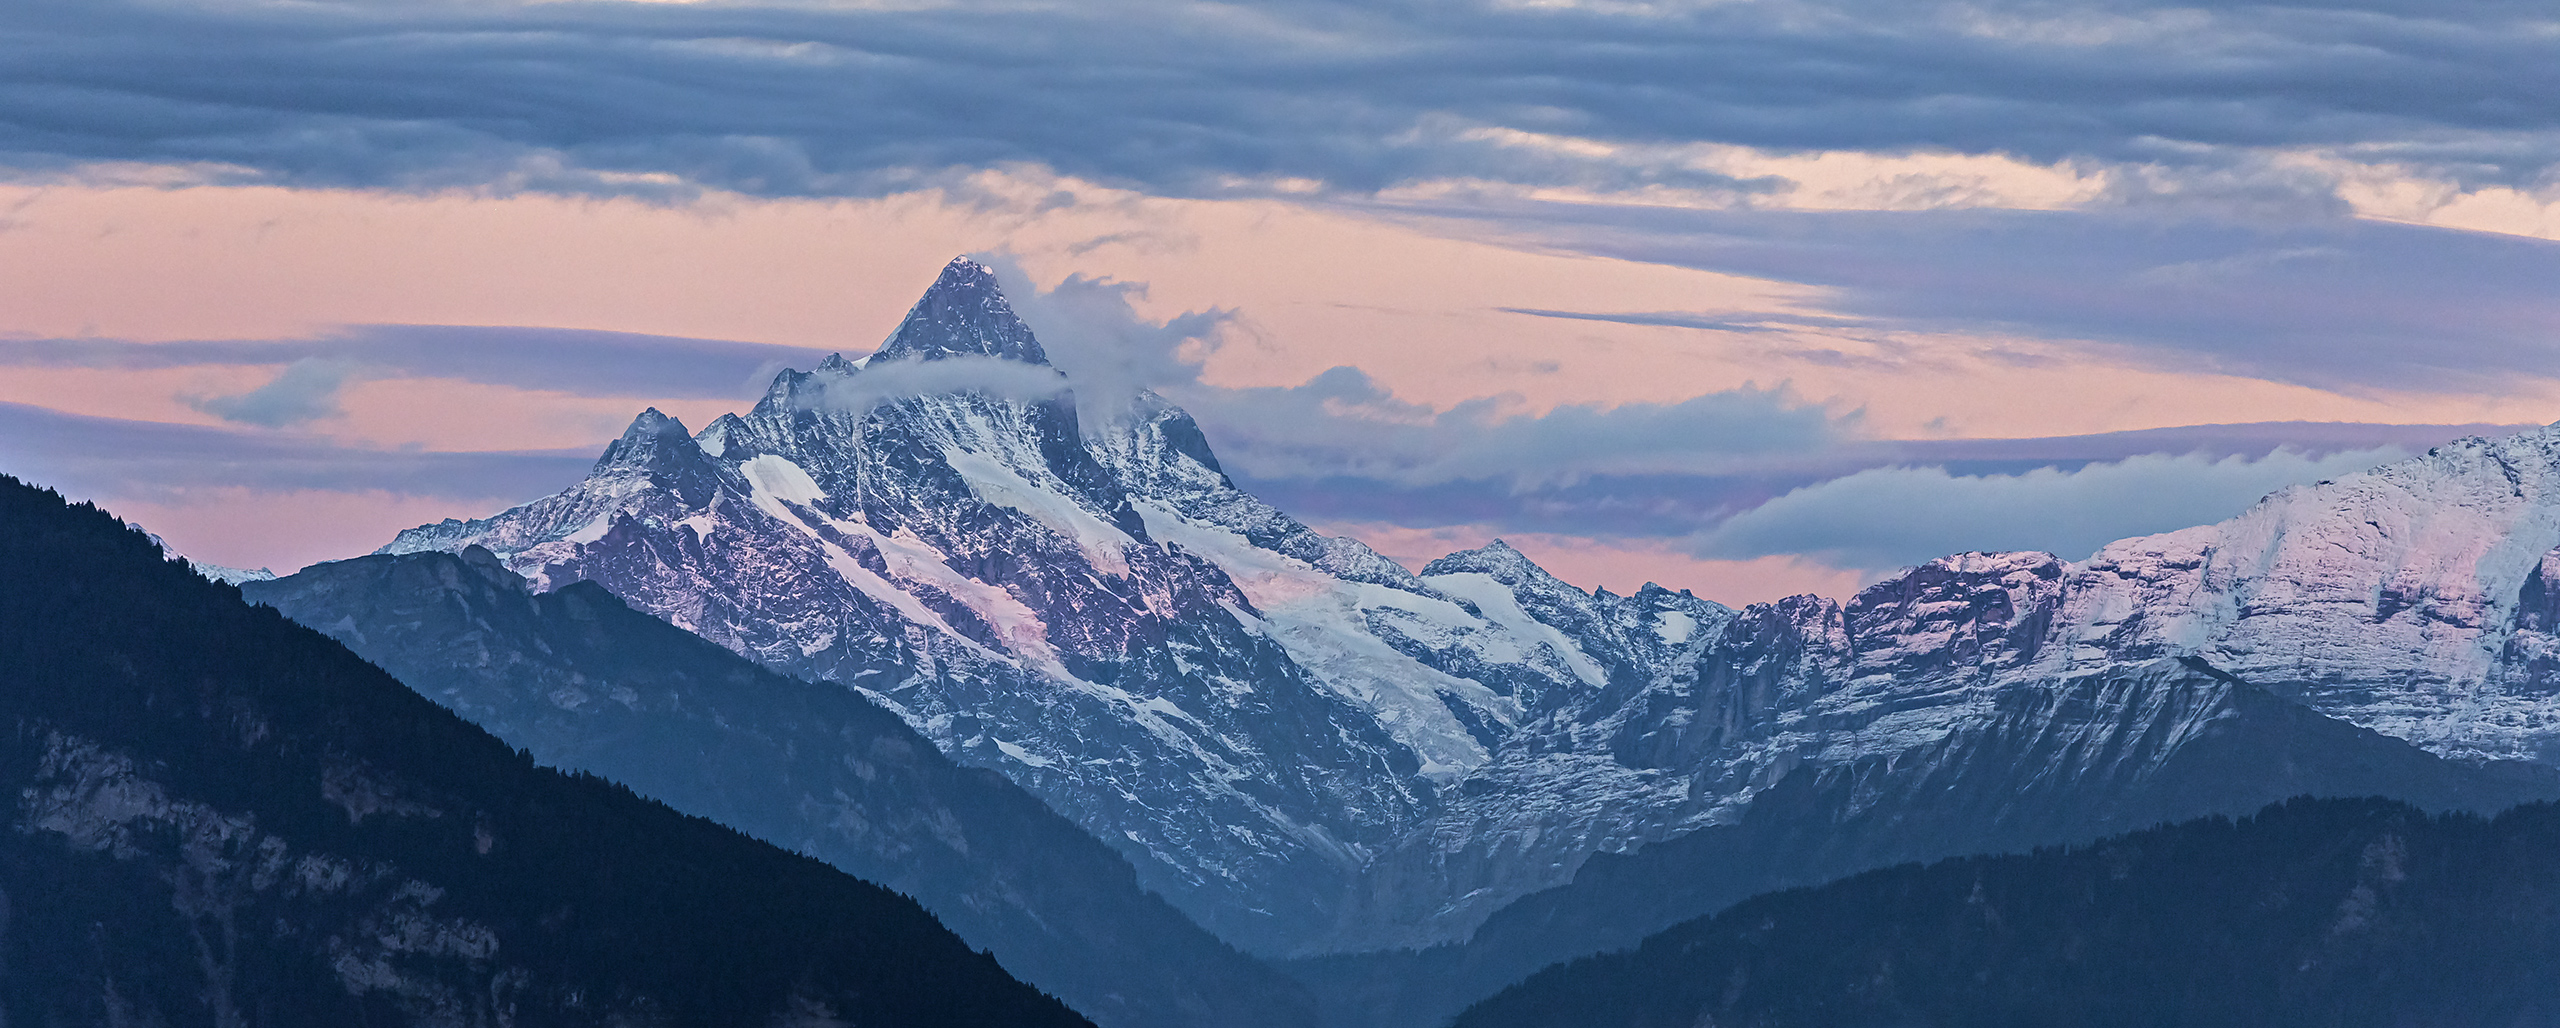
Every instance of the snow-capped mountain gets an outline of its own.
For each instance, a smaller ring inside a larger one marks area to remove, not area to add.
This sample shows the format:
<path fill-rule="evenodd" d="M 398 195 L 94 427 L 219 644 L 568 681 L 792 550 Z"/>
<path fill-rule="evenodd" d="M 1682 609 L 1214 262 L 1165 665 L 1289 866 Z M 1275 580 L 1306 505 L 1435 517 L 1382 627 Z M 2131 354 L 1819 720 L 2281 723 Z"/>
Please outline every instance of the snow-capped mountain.
<path fill-rule="evenodd" d="M 693 432 L 654 411 L 642 414 L 575 488 L 486 519 L 401 532 L 387 553 L 485 546 L 540 586 L 596 581 L 634 605 L 784 672 L 860 688 L 960 760 L 1000 770 L 1133 859 L 1150 885 L 1229 940 L 1261 953 L 1340 952 L 1460 940 L 1507 901 L 1566 882 L 1593 853 L 1623 852 L 1743 817 L 1757 798 L 1801 767 L 1887 766 L 2014 710 L 2019 689 L 2055 691 L 2089 672 L 2189 655 L 2348 720 L 2463 758 L 2549 758 L 2556 617 L 2542 562 L 2560 541 L 2558 434 L 2459 444 L 2401 466 L 2280 495 L 2228 524 L 2113 545 L 2082 565 L 2041 554 L 1964 554 L 1909 570 L 1841 604 L 1809 596 L 1738 610 L 1652 587 L 1629 596 L 1571 588 L 1499 542 L 1409 571 L 1352 540 L 1325 537 L 1232 485 L 1191 417 L 1151 394 L 1090 425 L 984 267 L 955 260 L 875 354 L 781 374 L 755 408 Z M 2104 734 L 2105 705 L 2050 703 L 2036 732 Z M 2097 760 L 2091 749 L 2064 747 L 2055 760 Z"/>

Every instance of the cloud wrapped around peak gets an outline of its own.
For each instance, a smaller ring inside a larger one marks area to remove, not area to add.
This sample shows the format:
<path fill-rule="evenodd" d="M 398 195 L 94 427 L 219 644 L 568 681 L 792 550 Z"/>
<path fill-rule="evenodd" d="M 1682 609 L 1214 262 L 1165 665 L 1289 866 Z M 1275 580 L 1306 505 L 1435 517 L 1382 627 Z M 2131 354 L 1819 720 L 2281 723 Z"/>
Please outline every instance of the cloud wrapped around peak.
<path fill-rule="evenodd" d="M 872 360 L 847 375 L 824 377 L 821 387 L 804 399 L 832 409 L 859 415 L 881 404 L 917 396 L 969 392 L 1017 400 L 1041 400 L 1067 392 L 1068 380 L 1054 369 L 1013 360 L 973 355 L 956 355 L 931 360 L 909 359 L 888 361 Z"/>

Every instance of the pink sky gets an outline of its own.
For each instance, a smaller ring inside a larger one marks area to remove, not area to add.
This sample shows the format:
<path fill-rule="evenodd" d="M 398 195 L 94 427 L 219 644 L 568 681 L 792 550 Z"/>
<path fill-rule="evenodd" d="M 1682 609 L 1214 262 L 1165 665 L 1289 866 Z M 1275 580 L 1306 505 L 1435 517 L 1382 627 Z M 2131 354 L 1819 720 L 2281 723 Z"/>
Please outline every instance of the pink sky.
<path fill-rule="evenodd" d="M 1825 292 L 1805 285 L 1549 251 L 1448 222 L 1281 200 L 1157 200 L 1071 182 L 988 175 L 980 183 L 1010 203 L 949 204 L 930 192 L 869 201 L 758 201 L 725 195 L 680 205 L 538 196 L 406 195 L 258 187 L 0 187 L 0 335 L 143 340 L 298 338 L 348 324 L 399 323 L 587 328 L 868 351 L 946 259 L 958 252 L 1009 252 L 1045 288 L 1073 273 L 1145 284 L 1139 312 L 1154 319 L 1214 308 L 1237 313 L 1204 376 L 1218 386 L 1293 385 L 1333 365 L 1356 365 L 1404 400 L 1439 408 L 1486 396 L 1533 414 L 1560 403 L 1670 402 L 1747 385 L 1787 387 L 1880 438 L 2049 436 L 2231 421 L 2537 422 L 2555 408 L 2548 382 L 2526 382 L 2496 394 L 2345 392 L 2126 362 L 2099 345 L 1870 329 L 1733 332 L 1524 317 L 1498 308 L 1721 312 L 1737 317 L 1823 315 Z M 301 428 L 344 444 L 436 450 L 511 450 L 598 446 L 643 406 L 656 405 L 696 425 L 747 401 L 584 396 L 433 379 L 361 382 L 343 396 L 346 413 Z M 368 492 L 278 496 L 233 489 L 113 503 L 202 560 L 281 569 L 371 549 L 398 528 L 439 517 L 483 515 L 520 496 L 441 501 Z M 1649 579 L 1732 602 L 1852 588 L 1859 575 L 1796 558 L 1702 561 L 1655 541 L 1544 534 L 1512 539 L 1577 585 L 1630 589 Z M 184 398 L 243 392 L 274 376 L 274 367 L 129 371 L 15 367 L 0 373 L 0 400 L 87 415 L 213 425 Z M 1337 525 L 1402 558 L 1483 542 L 1490 530 L 1379 524 Z M 1043 210 L 1036 201 L 1065 189 L 1077 203 Z"/>

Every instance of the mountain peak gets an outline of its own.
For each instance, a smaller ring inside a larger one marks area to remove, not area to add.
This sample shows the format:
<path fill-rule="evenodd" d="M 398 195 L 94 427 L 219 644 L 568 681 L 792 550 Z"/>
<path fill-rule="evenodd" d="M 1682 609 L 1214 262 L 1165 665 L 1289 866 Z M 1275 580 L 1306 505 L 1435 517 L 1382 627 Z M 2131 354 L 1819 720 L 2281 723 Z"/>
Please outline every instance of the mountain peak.
<path fill-rule="evenodd" d="M 607 447 L 590 474 L 625 473 L 634 470 L 653 472 L 668 470 L 681 466 L 689 459 L 698 461 L 702 454 L 689 429 L 679 420 L 651 407 L 637 416 L 623 434 Z"/>
<path fill-rule="evenodd" d="M 1552 584 L 1568 588 L 1542 567 L 1503 540 L 1496 538 L 1480 548 L 1452 553 L 1429 562 L 1420 573 L 1424 577 L 1463 573 L 1484 573 L 1508 586 L 1518 587 L 1529 583 Z"/>
<path fill-rule="evenodd" d="M 679 420 L 664 414 L 653 406 L 638 414 L 619 439 L 624 442 L 637 442 L 672 433 L 690 435 Z"/>
<path fill-rule="evenodd" d="M 1047 366 L 1046 354 L 1027 325 L 1015 314 L 990 269 L 963 255 L 949 262 L 898 328 L 874 355 L 874 360 L 933 360 L 956 356 L 987 356 Z"/>

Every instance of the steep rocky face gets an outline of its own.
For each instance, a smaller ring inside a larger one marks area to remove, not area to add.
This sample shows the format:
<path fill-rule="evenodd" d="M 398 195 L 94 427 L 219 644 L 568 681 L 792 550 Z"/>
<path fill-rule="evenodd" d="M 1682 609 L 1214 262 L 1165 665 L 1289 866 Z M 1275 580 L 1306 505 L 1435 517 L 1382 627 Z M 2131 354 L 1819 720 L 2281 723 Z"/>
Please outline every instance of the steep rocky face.
<path fill-rule="evenodd" d="M 646 413 L 578 488 L 486 519 L 402 532 L 388 552 L 484 546 L 544 588 L 584 580 L 772 668 L 859 688 L 960 761 L 999 770 L 1132 859 L 1146 883 L 1225 937 L 1258 952 L 1294 954 L 1430 945 L 1464 938 L 1505 902 L 1570 881 L 1583 863 L 1737 821 L 1800 768 L 1916 767 L 2029 692 L 2053 697 L 2082 677 L 2191 655 L 2320 711 L 2464 759 L 2540 758 L 2560 731 L 2551 686 L 2551 601 L 2538 567 L 2560 542 L 2555 433 L 2459 445 L 2377 472 L 2277 495 L 2232 523 L 2117 544 L 2078 565 L 2043 554 L 1963 554 L 1909 569 L 1841 603 L 1807 596 L 1738 610 L 1652 587 L 1630 596 L 1574 590 L 1502 544 L 1442 558 L 1414 574 L 1349 539 L 1327 538 L 1233 485 L 1190 416 L 1150 394 L 1131 398 L 1108 423 L 1083 424 L 1059 377 L 982 267 L 955 260 L 878 354 L 779 376 L 761 403 L 689 437 Z M 2067 747 L 2026 775 L 2095 782 Z M 2059 727 L 2100 709 L 2033 702 Z"/>
<path fill-rule="evenodd" d="M 856 1023 L 979 1028 L 1089 1025 L 1054 1000 L 1014 980 L 904 897 L 593 778 L 554 772 L 419 696 L 341 646 L 204 578 L 107 514 L 0 477 L 0 725 L 0 975 L 0 1021 L 32 1025 L 812 1025 Z"/>
<path fill-rule="evenodd" d="M 552 766 L 602 775 L 693 815 L 708 817 L 914 897 L 972 946 L 991 951 L 1009 970 L 1109 1028 L 1309 1028 L 1314 1012 L 1302 988 L 1225 946 L 1139 886 L 1128 862 L 1000 776 L 954 765 L 898 718 L 848 689 L 790 680 L 626 605 L 590 581 L 539 594 L 482 548 L 458 555 L 430 552 L 339 561 L 243 588 L 243 595 L 320 629 L 418 691 Z"/>

